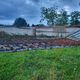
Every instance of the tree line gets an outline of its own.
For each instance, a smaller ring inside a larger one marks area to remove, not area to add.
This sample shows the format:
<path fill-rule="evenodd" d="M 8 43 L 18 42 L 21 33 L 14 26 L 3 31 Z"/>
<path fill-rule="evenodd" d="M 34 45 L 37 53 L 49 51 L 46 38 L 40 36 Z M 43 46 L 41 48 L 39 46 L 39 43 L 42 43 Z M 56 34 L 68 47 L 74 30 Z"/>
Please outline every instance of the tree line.
<path fill-rule="evenodd" d="M 65 10 L 64 9 L 58 10 L 58 8 L 56 7 L 49 7 L 51 8 L 42 7 L 41 12 L 41 19 L 42 17 L 41 21 L 42 21 L 46 20 L 48 25 L 52 25 L 50 26 L 57 25 L 80 25 L 80 11 L 76 11 L 70 12 L 69 13 Z"/>
<path fill-rule="evenodd" d="M 60 10 L 56 7 L 49 7 L 51 8 L 42 7 L 41 10 L 41 18 L 40 22 L 45 21 L 46 21 L 48 26 L 55 26 L 59 25 L 60 26 L 69 25 L 73 26 L 74 25 L 80 25 L 80 11 L 76 11 L 70 12 L 68 13 L 66 10 L 62 9 Z M 31 27 L 30 26 L 26 21 L 24 18 L 17 18 L 14 22 L 13 26 L 19 27 L 19 28 L 27 26 L 27 27 Z M 37 26 L 40 27 L 45 25 L 43 24 L 35 24 L 37 25 L 32 24 L 33 27 Z"/>

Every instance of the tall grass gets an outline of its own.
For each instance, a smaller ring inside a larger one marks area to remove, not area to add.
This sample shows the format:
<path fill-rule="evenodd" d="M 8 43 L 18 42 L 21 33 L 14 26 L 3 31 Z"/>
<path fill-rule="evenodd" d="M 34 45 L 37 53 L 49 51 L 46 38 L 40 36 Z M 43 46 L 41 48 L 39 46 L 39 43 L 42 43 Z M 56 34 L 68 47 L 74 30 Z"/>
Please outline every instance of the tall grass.
<path fill-rule="evenodd" d="M 72 48 L 62 48 L 47 50 L 39 50 L 25 51 L 21 52 L 7 53 L 0 53 L 0 80 L 80 80 L 80 47 L 74 47 Z"/>

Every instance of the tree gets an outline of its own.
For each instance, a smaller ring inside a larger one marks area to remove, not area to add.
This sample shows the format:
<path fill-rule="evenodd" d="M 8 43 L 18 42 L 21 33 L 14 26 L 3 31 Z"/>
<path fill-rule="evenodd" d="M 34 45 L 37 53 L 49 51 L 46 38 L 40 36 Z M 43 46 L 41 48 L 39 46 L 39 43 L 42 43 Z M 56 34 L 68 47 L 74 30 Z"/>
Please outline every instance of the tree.
<path fill-rule="evenodd" d="M 13 25 L 19 28 L 27 26 L 26 20 L 23 18 L 17 18 L 14 23 Z"/>
<path fill-rule="evenodd" d="M 71 18 L 70 24 L 73 25 L 79 25 L 80 23 L 80 12 L 79 11 L 76 11 L 72 12 L 70 16 Z"/>
<path fill-rule="evenodd" d="M 35 27 L 34 23 L 33 25 L 32 23 L 32 27 Z"/>
<path fill-rule="evenodd" d="M 28 25 L 27 23 L 27 27 L 30 27 L 29 23 Z"/>
<path fill-rule="evenodd" d="M 54 8 L 55 7 L 48 8 L 42 7 L 41 12 L 41 17 L 42 17 L 41 21 L 46 20 L 48 25 L 53 26 L 51 25 L 55 25 L 56 20 L 57 16 L 57 8 L 56 7 Z"/>
<path fill-rule="evenodd" d="M 58 15 L 57 13 L 58 16 L 56 21 L 56 25 L 67 25 L 68 23 L 68 19 L 69 21 L 68 17 L 67 10 L 66 12 L 63 8 Z"/>
<path fill-rule="evenodd" d="M 42 20 L 46 20 L 49 26 L 50 24 L 50 26 L 57 25 L 67 25 L 68 23 L 68 16 L 67 11 L 66 11 L 63 9 L 58 12 L 60 13 L 57 12 L 58 8 L 57 7 L 53 7 L 47 8 L 43 7 L 42 10 L 41 14 L 42 14 L 41 18 L 42 16 Z"/>
<path fill-rule="evenodd" d="M 42 24 L 38 24 L 35 26 L 40 27 L 44 27 L 46 25 Z"/>

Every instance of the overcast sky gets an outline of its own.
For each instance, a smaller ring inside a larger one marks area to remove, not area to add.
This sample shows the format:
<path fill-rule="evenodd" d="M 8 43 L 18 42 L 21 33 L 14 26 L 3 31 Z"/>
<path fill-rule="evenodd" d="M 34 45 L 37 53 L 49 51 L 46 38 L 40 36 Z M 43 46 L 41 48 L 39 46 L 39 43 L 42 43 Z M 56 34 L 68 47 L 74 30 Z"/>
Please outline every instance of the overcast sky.
<path fill-rule="evenodd" d="M 19 17 L 22 17 L 26 19 L 26 21 L 30 24 L 34 24 L 32 23 L 36 24 L 41 22 L 39 22 L 40 20 L 40 14 L 41 16 L 40 12 L 41 12 L 40 8 L 46 6 L 44 7 L 58 6 L 59 8 L 63 8 L 68 11 L 71 12 L 69 11 L 80 10 L 80 5 L 79 7 L 80 0 L 0 0 L 0 23 L 8 24 L 12 24 L 15 19 Z"/>

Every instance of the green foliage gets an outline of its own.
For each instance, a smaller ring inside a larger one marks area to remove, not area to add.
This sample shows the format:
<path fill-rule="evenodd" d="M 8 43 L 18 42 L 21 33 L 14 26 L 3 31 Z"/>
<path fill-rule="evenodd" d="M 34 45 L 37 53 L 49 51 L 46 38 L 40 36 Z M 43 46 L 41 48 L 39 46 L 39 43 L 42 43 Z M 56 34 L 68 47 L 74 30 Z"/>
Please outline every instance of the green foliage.
<path fill-rule="evenodd" d="M 14 23 L 13 25 L 19 28 L 24 27 L 26 27 L 28 25 L 29 27 L 29 24 L 27 24 L 25 19 L 23 18 L 17 18 Z"/>
<path fill-rule="evenodd" d="M 68 16 L 67 11 L 66 11 L 62 9 L 58 15 L 57 13 L 58 16 L 56 21 L 56 25 L 63 25 L 63 26 L 68 24 Z"/>
<path fill-rule="evenodd" d="M 71 25 L 79 25 L 80 23 L 80 12 L 79 11 L 75 11 L 73 12 L 72 12 L 70 16 L 71 16 Z"/>
<path fill-rule="evenodd" d="M 43 7 L 41 12 L 42 16 L 42 20 L 46 20 L 48 25 L 55 25 L 55 21 L 57 17 L 57 10 L 56 12 L 57 8 L 51 7 L 52 8 L 47 8 Z"/>
<path fill-rule="evenodd" d="M 50 24 L 51 26 L 54 25 L 67 25 L 68 23 L 68 16 L 67 11 L 63 10 L 63 9 L 59 11 L 61 13 L 56 12 L 58 11 L 58 9 L 53 7 L 49 8 L 47 8 L 43 7 L 42 10 L 41 15 L 42 13 L 42 20 L 46 20 L 49 26 Z"/>
<path fill-rule="evenodd" d="M 63 9 L 59 10 L 57 9 L 59 8 L 55 8 L 53 7 L 47 8 L 43 7 L 41 10 L 41 14 L 42 20 L 41 18 L 42 21 L 45 20 L 48 22 L 46 23 L 50 26 L 59 25 L 65 26 L 63 25 L 80 25 L 80 12 L 78 11 L 71 12 L 69 15 L 68 12 Z"/>
<path fill-rule="evenodd" d="M 9 53 L 0 53 L 0 80 L 80 80 L 80 47 L 75 47 L 71 48 L 60 48 L 56 49 L 44 50 L 35 50 L 29 51 L 17 52 L 13 53 L 15 52 Z"/>

